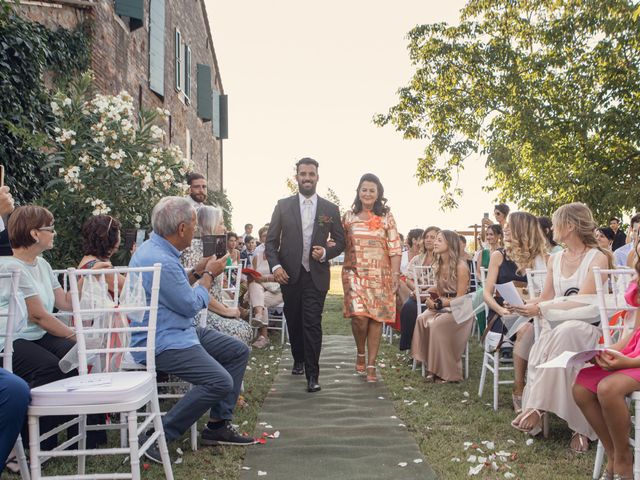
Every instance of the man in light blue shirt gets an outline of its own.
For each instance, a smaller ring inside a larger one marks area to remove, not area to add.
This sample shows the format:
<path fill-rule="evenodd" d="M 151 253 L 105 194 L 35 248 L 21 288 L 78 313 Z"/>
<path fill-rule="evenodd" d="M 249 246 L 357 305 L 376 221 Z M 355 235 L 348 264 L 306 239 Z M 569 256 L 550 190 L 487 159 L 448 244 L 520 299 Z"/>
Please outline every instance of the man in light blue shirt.
<path fill-rule="evenodd" d="M 190 246 L 196 226 L 196 211 L 184 197 L 165 197 L 153 208 L 152 219 L 153 233 L 150 239 L 138 247 L 130 263 L 131 267 L 151 266 L 156 263 L 162 263 L 156 333 L 156 364 L 158 371 L 172 374 L 194 385 L 162 419 L 167 442 L 178 438 L 209 409 L 210 420 L 201 434 L 201 443 L 205 445 L 247 445 L 255 443 L 254 439 L 241 435 L 230 425 L 250 351 L 242 341 L 212 329 L 195 327 L 195 318 L 209 303 L 209 291 L 216 276 L 224 271 L 227 258 L 203 258 L 188 276 L 180 263 L 180 252 Z M 146 345 L 146 332 L 132 334 L 132 346 Z M 152 273 L 144 274 L 143 283 L 148 301 L 151 295 Z M 162 463 L 157 446 L 151 446 L 146 454 L 151 460 Z M 134 358 L 139 362 L 145 361 L 138 351 Z"/>
<path fill-rule="evenodd" d="M 638 238 L 638 231 L 640 228 L 640 214 L 635 214 L 631 219 L 631 228 L 630 237 L 631 241 L 622 246 L 618 248 L 614 251 L 614 255 L 615 265 L 621 267 L 628 267 L 628 258 L 630 253 L 635 246 Z"/>

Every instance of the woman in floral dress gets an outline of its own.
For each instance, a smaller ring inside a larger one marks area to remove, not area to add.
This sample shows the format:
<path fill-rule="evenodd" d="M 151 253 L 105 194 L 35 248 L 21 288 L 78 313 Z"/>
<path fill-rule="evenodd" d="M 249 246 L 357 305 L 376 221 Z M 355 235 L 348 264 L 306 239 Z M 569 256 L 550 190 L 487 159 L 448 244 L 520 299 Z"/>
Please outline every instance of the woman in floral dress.
<path fill-rule="evenodd" d="M 400 274 L 401 250 L 401 243 L 393 216 L 386 205 L 383 186 L 377 176 L 365 173 L 360 180 L 352 209 L 343 216 L 343 223 L 346 235 L 345 259 L 342 274 L 344 294 L 344 316 L 352 320 L 352 330 L 357 348 L 356 372 L 364 373 L 366 369 L 368 382 L 376 382 L 376 358 L 378 353 L 383 323 L 394 323 L 396 315 L 396 307 L 395 294 Z M 368 353 L 365 364 L 365 345 Z"/>

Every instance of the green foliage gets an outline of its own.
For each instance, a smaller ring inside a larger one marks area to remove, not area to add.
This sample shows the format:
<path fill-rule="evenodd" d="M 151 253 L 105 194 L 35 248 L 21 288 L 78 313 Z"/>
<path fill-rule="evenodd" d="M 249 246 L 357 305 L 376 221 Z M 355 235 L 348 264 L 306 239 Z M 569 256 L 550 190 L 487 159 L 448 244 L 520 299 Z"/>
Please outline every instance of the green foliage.
<path fill-rule="evenodd" d="M 193 170 L 193 162 L 185 158 L 177 145 L 162 146 L 164 131 L 157 123 L 166 122 L 167 111 L 163 110 L 135 112 L 132 97 L 123 91 L 118 96 L 90 95 L 91 75 L 87 73 L 72 83 L 68 95 L 59 91 L 52 99 L 50 106 L 53 113 L 52 136 L 48 138 L 46 170 L 52 177 L 40 202 L 51 210 L 55 217 L 58 236 L 55 249 L 50 253 L 51 263 L 57 267 L 76 264 L 81 256 L 80 247 L 80 232 L 82 224 L 90 215 L 109 214 L 119 219 L 124 229 L 133 228 L 150 229 L 150 216 L 153 207 L 161 197 L 172 195 L 184 195 L 187 186 L 183 181 L 187 172 Z M 124 258 L 115 258 L 122 263 Z"/>
<path fill-rule="evenodd" d="M 0 10 L 0 104 L 0 160 L 7 170 L 6 180 L 19 204 L 29 203 L 38 197 L 48 178 L 41 168 L 45 157 L 40 149 L 40 142 L 33 136 L 38 132 L 48 132 L 53 119 L 49 106 L 49 99 L 44 83 L 45 74 L 55 83 L 62 85 L 79 72 L 87 69 L 89 65 L 89 49 L 88 38 L 82 29 L 74 32 L 63 29 L 52 31 L 39 24 L 24 19 L 18 16 L 10 3 L 3 1 Z"/>
<path fill-rule="evenodd" d="M 227 230 L 232 230 L 232 216 L 233 208 L 231 203 L 227 195 L 225 190 L 220 190 L 218 191 L 208 192 L 208 202 L 205 202 L 219 207 L 223 210 L 224 216 L 224 220 L 225 226 Z"/>
<path fill-rule="evenodd" d="M 399 90 L 399 102 L 384 115 L 379 115 L 373 120 L 379 125 L 391 124 L 408 139 L 425 139 L 426 146 L 417 171 L 419 182 L 439 181 L 443 188 L 441 207 L 454 207 L 462 192 L 456 185 L 457 177 L 470 157 L 486 156 L 490 183 L 488 189 L 536 214 L 549 213 L 565 202 L 582 201 L 590 205 L 599 221 L 621 211 L 635 210 L 640 204 L 640 184 L 636 181 L 640 161 L 639 137 L 640 99 L 640 39 L 637 22 L 633 20 L 634 5 L 628 0 L 527 0 L 470 0 L 462 11 L 460 25 L 452 26 L 443 23 L 416 26 L 409 34 L 409 53 L 416 70 L 409 84 Z"/>

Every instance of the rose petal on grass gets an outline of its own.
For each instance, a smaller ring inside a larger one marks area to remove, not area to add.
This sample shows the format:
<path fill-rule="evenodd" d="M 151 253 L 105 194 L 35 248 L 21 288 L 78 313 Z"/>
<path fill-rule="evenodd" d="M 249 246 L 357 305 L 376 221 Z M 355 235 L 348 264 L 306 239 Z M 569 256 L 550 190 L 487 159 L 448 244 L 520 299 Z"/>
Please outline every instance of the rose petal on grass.
<path fill-rule="evenodd" d="M 150 464 L 148 463 L 143 463 L 143 468 L 144 470 L 148 470 L 150 468 Z"/>
<path fill-rule="evenodd" d="M 473 467 L 470 467 L 468 473 L 469 476 L 474 476 L 478 474 L 484 468 L 484 464 L 480 464 Z"/>
<path fill-rule="evenodd" d="M 468 391 L 464 391 L 463 393 L 463 397 L 464 396 L 468 398 L 470 396 Z"/>
<path fill-rule="evenodd" d="M 527 446 L 531 446 L 534 442 L 534 439 L 530 438 L 531 439 L 527 439 L 525 443 Z"/>
<path fill-rule="evenodd" d="M 268 472 L 259 470 L 258 472 L 258 476 L 265 476 L 268 474 L 266 473 Z"/>
<path fill-rule="evenodd" d="M 423 462 L 423 459 L 419 458 L 415 459 L 412 461 L 416 464 L 419 464 Z"/>
<path fill-rule="evenodd" d="M 405 467 L 409 464 L 406 462 L 400 462 L 399 461 L 398 466 L 403 467 Z"/>
<path fill-rule="evenodd" d="M 268 424 L 264 426 L 266 427 L 264 428 L 273 429 L 273 426 Z"/>
<path fill-rule="evenodd" d="M 495 443 L 491 441 L 489 441 L 485 443 L 486 448 L 487 448 L 491 450 L 495 449 Z"/>
<path fill-rule="evenodd" d="M 176 453 L 180 454 L 178 455 L 182 455 L 184 454 L 181 448 L 178 447 L 176 450 Z"/>
<path fill-rule="evenodd" d="M 378 399 L 383 400 L 386 398 L 382 396 L 379 396 Z"/>
<path fill-rule="evenodd" d="M 460 463 L 461 461 L 461 459 L 457 457 L 453 457 L 455 458 L 451 458 L 451 461 L 456 463 Z"/>
<path fill-rule="evenodd" d="M 277 437 L 278 439 L 280 435 L 280 431 L 277 431 L 273 433 L 272 437 L 277 439 Z"/>
<path fill-rule="evenodd" d="M 251 467 L 243 466 L 240 468 L 243 470 L 247 470 L 245 471 L 251 470 Z"/>
<path fill-rule="evenodd" d="M 245 368 L 245 370 L 252 370 L 252 369 L 248 364 Z"/>
<path fill-rule="evenodd" d="M 511 479 L 516 477 L 516 475 L 511 472 L 505 472 L 504 477 L 507 479 Z"/>
<path fill-rule="evenodd" d="M 474 444 L 471 442 L 464 442 L 463 444 L 464 450 L 466 450 Z"/>
<path fill-rule="evenodd" d="M 406 427 L 406 425 L 402 423 L 399 423 L 398 426 L 401 427 Z"/>
<path fill-rule="evenodd" d="M 391 419 L 397 419 L 398 417 L 394 415 L 390 416 Z"/>
<path fill-rule="evenodd" d="M 475 455 L 471 455 L 467 458 L 467 462 L 472 463 L 476 463 L 477 461 L 477 456 Z"/>
<path fill-rule="evenodd" d="M 265 438 L 261 438 L 257 439 L 257 441 L 259 444 L 266 444 L 267 442 Z"/>
<path fill-rule="evenodd" d="M 183 458 L 181 457 L 177 458 L 174 462 L 174 464 L 181 464 L 183 462 Z"/>

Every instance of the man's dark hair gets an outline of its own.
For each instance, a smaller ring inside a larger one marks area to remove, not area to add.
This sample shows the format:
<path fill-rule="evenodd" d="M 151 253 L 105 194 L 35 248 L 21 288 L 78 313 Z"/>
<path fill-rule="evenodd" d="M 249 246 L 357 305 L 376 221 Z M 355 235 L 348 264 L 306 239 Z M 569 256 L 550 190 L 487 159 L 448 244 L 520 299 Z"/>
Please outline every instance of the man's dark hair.
<path fill-rule="evenodd" d="M 416 241 L 422 237 L 424 233 L 424 229 L 417 228 L 409 231 L 407 235 L 407 242 L 410 248 L 411 247 L 412 247 L 415 241 Z"/>
<path fill-rule="evenodd" d="M 187 176 L 186 178 L 188 185 L 191 185 L 194 180 L 203 179 L 205 179 L 204 175 L 201 174 L 196 172 L 190 172 Z"/>
<path fill-rule="evenodd" d="M 304 157 L 299 160 L 296 164 L 296 173 L 298 173 L 300 164 L 301 165 L 312 165 L 316 167 L 317 170 L 319 167 L 319 163 L 315 160 L 309 157 Z"/>
<path fill-rule="evenodd" d="M 251 242 L 251 241 L 256 239 L 253 236 L 249 235 L 248 235 L 244 238 L 244 243 L 247 244 Z"/>
<path fill-rule="evenodd" d="M 611 217 L 608 222 L 611 223 L 613 221 L 617 221 L 615 222 L 620 223 L 620 219 L 616 217 Z"/>
<path fill-rule="evenodd" d="M 500 212 L 506 217 L 507 217 L 510 211 L 510 207 L 507 204 L 501 203 L 494 205 L 494 210 L 498 210 Z"/>
<path fill-rule="evenodd" d="M 246 223 L 244 227 L 245 231 L 248 227 L 251 227 L 252 229 L 253 225 L 249 223 L 248 223 L 247 224 Z"/>

